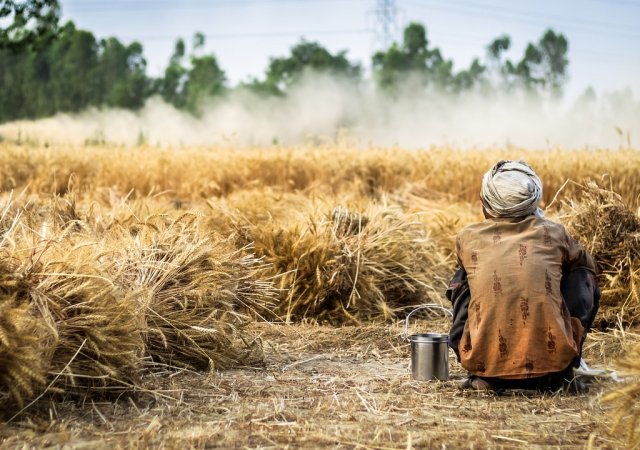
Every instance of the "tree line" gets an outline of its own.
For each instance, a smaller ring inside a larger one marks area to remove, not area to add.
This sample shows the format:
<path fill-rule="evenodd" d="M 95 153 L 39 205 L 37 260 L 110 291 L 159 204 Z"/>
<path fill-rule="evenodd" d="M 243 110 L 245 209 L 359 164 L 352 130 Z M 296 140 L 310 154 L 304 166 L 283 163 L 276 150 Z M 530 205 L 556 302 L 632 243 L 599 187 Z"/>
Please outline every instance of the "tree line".
<path fill-rule="evenodd" d="M 58 0 L 3 0 L 0 14 L 0 122 L 18 119 L 31 119 L 49 116 L 59 112 L 77 112 L 91 106 L 139 109 L 150 96 L 159 96 L 176 107 L 197 115 L 204 100 L 224 96 L 236 89 L 246 89 L 263 96 L 283 96 L 310 71 L 348 79 L 356 83 L 365 82 L 361 65 L 348 59 L 346 51 L 332 53 L 317 42 L 302 40 L 292 47 L 288 55 L 271 58 L 263 76 L 232 87 L 213 53 L 205 53 L 205 35 L 197 32 L 188 46 L 183 39 L 178 39 L 162 77 L 149 77 L 142 45 L 138 42 L 126 44 L 113 37 L 98 40 L 90 31 L 79 29 L 70 21 L 60 24 L 60 8 Z M 410 80 L 412 89 L 424 89 L 455 94 L 475 89 L 487 92 L 498 90 L 521 90 L 533 95 L 560 95 L 567 77 L 568 57 L 568 42 L 564 35 L 549 29 L 535 42 L 528 44 L 521 58 L 515 61 L 504 58 L 512 43 L 508 35 L 499 36 L 488 45 L 484 59 L 477 58 L 466 68 L 455 70 L 452 60 L 445 58 L 440 50 L 429 42 L 425 25 L 411 22 L 405 29 L 401 40 L 372 56 L 372 81 L 381 92 L 393 96 Z"/>

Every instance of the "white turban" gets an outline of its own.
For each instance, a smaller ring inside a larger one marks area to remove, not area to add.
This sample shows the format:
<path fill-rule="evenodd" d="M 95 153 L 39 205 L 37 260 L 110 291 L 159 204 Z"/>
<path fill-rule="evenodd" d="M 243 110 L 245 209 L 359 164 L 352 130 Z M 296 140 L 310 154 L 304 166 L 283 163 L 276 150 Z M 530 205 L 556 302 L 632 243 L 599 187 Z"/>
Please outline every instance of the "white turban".
<path fill-rule="evenodd" d="M 491 217 L 519 217 L 534 214 L 543 218 L 543 213 L 538 207 L 542 194 L 542 183 L 531 167 L 525 161 L 517 161 L 503 160 L 494 165 L 488 172 L 484 174 L 482 182 L 481 199 L 485 209 Z"/>

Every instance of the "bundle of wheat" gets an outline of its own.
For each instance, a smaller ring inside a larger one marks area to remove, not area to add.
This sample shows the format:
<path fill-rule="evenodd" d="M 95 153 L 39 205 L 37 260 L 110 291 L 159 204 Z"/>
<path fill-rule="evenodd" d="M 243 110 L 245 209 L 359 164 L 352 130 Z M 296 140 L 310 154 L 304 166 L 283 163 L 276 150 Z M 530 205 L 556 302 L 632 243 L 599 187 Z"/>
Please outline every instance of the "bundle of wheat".
<path fill-rule="evenodd" d="M 41 205 L 27 202 L 14 207 L 15 216 L 8 229 L 3 230 L 0 257 L 2 278 L 0 288 L 2 300 L 4 339 L 6 355 L 0 364 L 7 373 L 21 382 L 8 387 L 17 403 L 33 396 L 44 383 L 47 374 L 55 376 L 51 384 L 53 391 L 69 393 L 85 392 L 88 388 L 105 392 L 116 386 L 130 385 L 136 381 L 142 354 L 142 341 L 136 321 L 135 309 L 126 294 L 115 287 L 109 276 L 114 266 L 104 255 L 104 249 L 89 236 L 78 233 L 70 233 L 67 219 L 58 224 L 48 220 L 56 214 L 56 204 L 50 204 L 48 209 Z M 52 223 L 52 228 L 47 231 L 46 223 Z"/>
<path fill-rule="evenodd" d="M 261 358 L 261 346 L 259 342 L 246 340 L 239 331 L 246 323 L 248 318 L 247 310 L 263 310 L 273 294 L 272 283 L 259 281 L 257 274 L 262 268 L 260 261 L 235 248 L 229 240 L 200 234 L 194 216 L 186 215 L 174 222 L 160 217 L 151 218 L 136 229 L 125 230 L 127 234 L 133 233 L 134 237 L 121 246 L 128 247 L 120 283 L 138 289 L 137 304 L 146 319 L 143 327 L 147 353 L 157 362 L 180 367 L 216 369 L 254 363 Z"/>
<path fill-rule="evenodd" d="M 629 448 L 638 449 L 640 446 L 640 344 L 636 344 L 622 361 L 619 362 L 621 374 L 626 380 L 622 386 L 607 393 L 603 396 L 603 401 L 613 406 L 612 414 L 614 419 L 613 428 L 614 433 L 621 432 L 626 440 Z"/>
<path fill-rule="evenodd" d="M 393 193 L 390 198 L 407 212 L 416 214 L 430 234 L 430 236 L 442 250 L 448 253 L 453 261 L 455 257 L 455 245 L 457 233 L 466 225 L 484 220 L 482 213 L 481 204 L 479 199 L 474 203 L 460 202 L 453 193 L 446 193 L 435 191 L 429 188 L 425 182 L 420 183 L 409 183 Z"/>
<path fill-rule="evenodd" d="M 47 354 L 47 347 L 48 329 L 45 322 L 36 313 L 28 301 L 25 291 L 27 287 L 14 275 L 8 267 L 2 267 L 0 278 L 0 401 L 10 409 L 12 405 L 23 406 L 26 399 L 34 397 L 45 384 L 48 367 Z"/>
<path fill-rule="evenodd" d="M 65 236 L 80 231 L 89 231 L 86 214 L 80 211 L 76 195 L 71 192 L 62 196 L 58 195 L 28 194 L 24 191 L 17 194 L 11 193 L 7 194 L 5 198 L 0 200 L 1 207 L 0 216 L 0 233 L 6 233 L 15 225 L 19 223 L 20 227 L 30 230 L 28 234 L 31 239 L 39 238 L 41 240 L 54 236 L 57 241 Z"/>
<path fill-rule="evenodd" d="M 136 386 L 142 363 L 143 343 L 140 331 L 141 318 L 130 293 L 117 286 L 111 278 L 115 268 L 112 259 L 106 256 L 102 247 L 84 236 L 75 236 L 74 241 L 50 244 L 38 255 L 39 263 L 33 276 L 39 281 L 28 291 L 32 301 L 55 331 L 57 342 L 51 356 L 51 370 L 57 381 L 53 388 L 65 393 L 78 393 L 90 390 L 104 392 Z"/>
<path fill-rule="evenodd" d="M 626 206 L 621 197 L 613 191 L 601 188 L 592 182 L 588 182 L 581 190 L 579 200 L 563 201 L 563 213 L 559 218 L 567 227 L 568 231 L 585 246 L 588 251 L 595 257 L 600 270 L 599 281 L 602 291 L 602 306 L 597 325 L 602 326 L 613 325 L 619 318 L 625 323 L 632 323 L 640 319 L 640 218 Z"/>
<path fill-rule="evenodd" d="M 24 215 L 23 202 L 17 201 L 11 194 L 3 203 L 0 219 L 1 226 L 0 235 L 0 398 L 5 406 L 3 413 L 11 413 L 16 406 L 20 407 L 44 388 L 50 364 L 51 351 L 55 344 L 55 330 L 51 328 L 31 301 L 29 295 L 37 281 L 33 276 L 33 252 L 30 258 L 22 258 L 16 248 L 22 243 L 23 233 L 21 233 Z"/>
<path fill-rule="evenodd" d="M 254 243 L 257 254 L 263 257 L 270 265 L 267 274 L 275 280 L 280 296 L 276 311 L 288 322 L 306 317 L 322 319 L 328 311 L 335 309 L 334 294 L 335 289 L 331 286 L 338 278 L 333 275 L 345 272 L 337 260 L 340 249 L 338 242 L 334 239 L 329 228 L 312 223 L 308 224 L 294 224 L 283 226 L 274 222 L 270 222 L 262 225 L 250 227 L 249 234 Z"/>
<path fill-rule="evenodd" d="M 45 364 L 41 354 L 38 350 L 38 330 L 40 323 L 30 312 L 30 306 L 26 298 L 24 286 L 10 261 L 10 256 L 8 252 L 9 243 L 13 241 L 12 234 L 20 218 L 20 214 L 16 212 L 13 200 L 13 193 L 7 195 L 3 195 L 0 212 L 0 400 L 4 404 L 9 404 L 23 406 L 25 397 L 32 397 L 36 390 L 45 383 Z"/>
<path fill-rule="evenodd" d="M 379 318 L 387 319 L 395 316 L 402 308 L 424 302 L 426 297 L 438 300 L 438 291 L 445 288 L 442 276 L 446 276 L 450 265 L 416 219 L 386 205 L 372 206 L 363 213 L 340 207 L 333 209 L 330 214 L 312 214 L 302 223 L 281 225 L 277 223 L 264 224 L 251 230 L 257 252 L 271 264 L 271 273 L 276 277 L 281 293 L 278 311 L 288 321 L 306 318 L 319 321 L 340 322 Z"/>
<path fill-rule="evenodd" d="M 415 215 L 404 214 L 398 209 L 383 205 L 369 208 L 365 214 L 355 218 L 351 215 L 341 214 L 337 217 L 335 209 L 333 215 L 334 233 L 342 242 L 342 251 L 340 257 L 344 265 L 351 268 L 350 276 L 352 288 L 346 307 L 353 306 L 361 317 L 366 318 L 381 314 L 386 319 L 394 316 L 404 308 L 427 302 L 440 300 L 446 286 L 446 279 L 449 275 L 450 265 L 447 258 L 425 231 L 422 224 Z M 364 301 L 362 308 L 357 304 Z"/>
<path fill-rule="evenodd" d="M 280 222 L 296 222 L 307 212 L 313 209 L 312 201 L 303 195 L 284 192 L 279 190 L 266 188 L 267 189 L 248 189 L 235 192 L 224 198 L 212 199 L 207 201 L 208 211 L 202 211 L 206 217 L 204 221 L 207 227 L 214 232 L 224 235 L 235 234 L 240 247 L 251 242 L 248 232 L 248 228 L 268 223 L 274 220 Z"/>

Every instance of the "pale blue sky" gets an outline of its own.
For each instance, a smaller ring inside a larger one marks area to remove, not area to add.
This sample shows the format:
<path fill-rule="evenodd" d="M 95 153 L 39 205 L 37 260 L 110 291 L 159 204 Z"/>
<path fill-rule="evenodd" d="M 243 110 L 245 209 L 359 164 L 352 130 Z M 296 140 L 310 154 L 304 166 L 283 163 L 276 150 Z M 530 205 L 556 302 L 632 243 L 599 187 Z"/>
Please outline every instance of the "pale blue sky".
<path fill-rule="evenodd" d="M 139 40 L 144 46 L 150 74 L 157 75 L 165 68 L 177 36 L 189 41 L 194 32 L 201 31 L 208 35 L 206 49 L 215 53 L 231 84 L 263 74 L 270 57 L 283 55 L 302 37 L 319 42 L 332 51 L 347 50 L 349 58 L 360 62 L 368 70 L 371 55 L 376 48 L 374 32 L 376 0 L 370 0 L 96 0 L 62 0 L 63 19 L 71 19 L 80 27 L 93 31 L 98 37 L 115 36 L 124 41 Z M 567 91 L 568 97 L 573 98 L 591 85 L 599 92 L 631 87 L 640 95 L 640 0 L 540 0 L 536 1 L 480 0 L 397 0 L 399 28 L 414 20 L 426 24 L 431 44 L 439 47 L 445 56 L 453 60 L 457 68 L 468 65 L 474 56 L 484 56 L 486 45 L 496 36 L 507 32 L 512 38 L 512 49 L 508 57 L 518 59 L 527 42 L 537 40 L 548 26 L 564 33 L 570 42 L 570 79 Z"/>

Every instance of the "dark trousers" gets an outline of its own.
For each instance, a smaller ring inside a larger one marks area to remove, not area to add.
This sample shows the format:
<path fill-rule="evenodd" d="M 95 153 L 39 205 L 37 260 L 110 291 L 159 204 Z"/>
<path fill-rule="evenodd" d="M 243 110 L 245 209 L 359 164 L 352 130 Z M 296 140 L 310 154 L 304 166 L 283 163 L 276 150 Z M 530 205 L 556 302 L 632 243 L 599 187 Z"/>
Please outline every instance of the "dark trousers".
<path fill-rule="evenodd" d="M 493 385 L 507 389 L 534 389 L 543 390 L 548 387 L 554 388 L 565 379 L 572 376 L 572 368 L 578 366 L 581 357 L 584 340 L 592 325 L 599 307 L 600 291 L 596 284 L 595 275 L 589 269 L 579 268 L 564 274 L 561 281 L 561 292 L 571 317 L 579 319 L 585 331 L 583 339 L 579 346 L 579 355 L 564 371 L 534 378 L 515 380 L 484 378 Z M 447 298 L 452 302 L 453 310 L 453 321 L 449 336 L 449 345 L 454 351 L 459 361 L 460 357 L 458 348 L 468 316 L 468 309 L 471 297 L 465 269 L 460 268 L 455 274 L 446 292 Z"/>
<path fill-rule="evenodd" d="M 565 383 L 570 382 L 573 378 L 573 367 L 571 365 L 563 371 L 548 374 L 544 376 L 525 379 L 505 379 L 489 377 L 480 377 L 490 383 L 493 389 L 518 389 L 544 391 L 555 391 L 562 387 Z"/>

